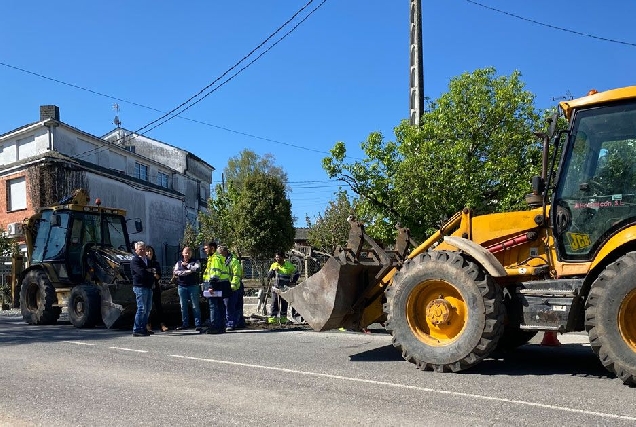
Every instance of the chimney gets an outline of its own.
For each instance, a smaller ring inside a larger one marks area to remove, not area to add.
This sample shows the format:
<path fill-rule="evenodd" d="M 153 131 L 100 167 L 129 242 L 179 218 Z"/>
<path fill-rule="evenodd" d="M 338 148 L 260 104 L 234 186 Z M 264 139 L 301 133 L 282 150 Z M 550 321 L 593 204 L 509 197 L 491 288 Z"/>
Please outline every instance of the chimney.
<path fill-rule="evenodd" d="M 59 111 L 59 107 L 55 105 L 41 105 L 40 108 L 40 121 L 43 121 L 49 119 L 53 119 L 57 121 L 60 121 Z"/>

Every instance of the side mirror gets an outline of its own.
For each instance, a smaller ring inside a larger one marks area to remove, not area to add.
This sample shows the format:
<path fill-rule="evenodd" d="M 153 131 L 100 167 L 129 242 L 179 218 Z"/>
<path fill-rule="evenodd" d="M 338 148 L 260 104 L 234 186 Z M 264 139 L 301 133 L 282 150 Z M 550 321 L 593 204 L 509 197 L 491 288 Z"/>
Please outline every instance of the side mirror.
<path fill-rule="evenodd" d="M 132 219 L 126 219 L 126 223 L 127 223 L 134 220 L 134 224 L 135 232 L 133 233 L 129 231 L 129 234 L 134 234 L 141 233 L 143 230 L 143 226 L 142 221 L 140 218 L 136 218 Z"/>
<path fill-rule="evenodd" d="M 527 195 L 526 195 L 525 199 L 527 204 L 531 207 L 538 207 L 542 206 L 543 202 L 543 194 L 545 190 L 545 181 L 543 177 L 537 176 L 532 177 L 532 193 Z"/>
<path fill-rule="evenodd" d="M 545 180 L 543 177 L 539 176 L 534 176 L 531 181 L 533 193 L 538 195 L 542 194 L 545 190 Z"/>

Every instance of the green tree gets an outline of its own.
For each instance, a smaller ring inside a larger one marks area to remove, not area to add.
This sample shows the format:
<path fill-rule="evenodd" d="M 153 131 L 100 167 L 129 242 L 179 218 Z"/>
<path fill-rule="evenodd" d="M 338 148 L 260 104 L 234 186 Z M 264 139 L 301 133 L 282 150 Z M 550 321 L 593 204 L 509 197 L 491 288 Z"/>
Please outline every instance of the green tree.
<path fill-rule="evenodd" d="M 287 174 L 282 167 L 275 165 L 275 157 L 270 153 L 260 156 L 251 150 L 245 149 L 236 156 L 229 159 L 227 165 L 224 170 L 224 177 L 226 182 L 233 184 L 235 188 L 240 192 L 246 179 L 255 173 L 260 172 L 276 177 L 282 182 L 286 184 L 288 180 Z"/>
<path fill-rule="evenodd" d="M 7 256 L 11 255 L 13 248 L 14 244 L 13 244 L 11 239 L 7 237 L 6 238 L 5 232 L 1 227 L 0 229 L 0 256 Z"/>
<path fill-rule="evenodd" d="M 190 222 L 186 222 L 184 233 L 182 240 L 182 246 L 185 247 L 185 246 L 189 247 L 194 251 L 195 257 L 198 255 L 196 250 L 197 244 L 197 233 L 195 228 Z"/>
<path fill-rule="evenodd" d="M 233 211 L 233 216 L 236 227 L 236 244 L 245 253 L 254 259 L 270 259 L 277 250 L 285 251 L 291 248 L 294 241 L 295 231 L 293 224 L 290 200 L 287 196 L 285 186 L 279 177 L 270 175 L 263 172 L 256 172 L 245 178 L 243 190 L 239 192 Z"/>
<path fill-rule="evenodd" d="M 239 254 L 243 251 L 237 231 L 236 213 L 237 205 L 243 191 L 245 181 L 256 174 L 263 174 L 277 178 L 284 186 L 287 181 L 287 175 L 283 168 L 275 164 L 275 158 L 271 153 L 260 156 L 251 150 L 245 149 L 236 156 L 229 159 L 228 164 L 224 169 L 224 180 L 223 185 L 217 185 L 208 201 L 208 212 L 198 214 L 199 230 L 197 241 L 201 244 L 213 239 L 228 245 L 235 253 Z"/>
<path fill-rule="evenodd" d="M 197 241 L 202 244 L 215 240 L 223 243 L 236 251 L 236 229 L 232 211 L 238 197 L 238 193 L 231 182 L 225 188 L 218 184 L 208 202 L 208 210 L 206 213 L 200 212 L 198 216 L 199 226 L 199 232 L 197 236 Z"/>
<path fill-rule="evenodd" d="M 524 196 L 530 191 L 530 178 L 541 171 L 541 145 L 533 133 L 544 127 L 533 105 L 534 95 L 525 89 L 520 73 L 515 71 L 509 76 L 497 76 L 494 68 L 484 68 L 452 78 L 447 92 L 431 103 L 424 113 L 419 127 L 412 127 L 405 120 L 395 128 L 396 141 L 385 141 L 381 133 L 372 133 L 362 145 L 366 158 L 356 163 L 345 163 L 346 150 L 343 142 L 337 143 L 331 151 L 331 156 L 323 159 L 323 166 L 330 177 L 336 177 L 349 184 L 353 191 L 360 195 L 360 202 L 356 209 L 360 219 L 367 222 L 367 232 L 385 243 L 391 241 L 395 232 L 394 225 L 398 222 L 410 228 L 415 239 L 422 239 L 438 226 L 440 221 L 465 207 L 472 207 L 478 214 L 525 208 Z"/>
<path fill-rule="evenodd" d="M 336 200 L 330 201 L 323 214 L 319 214 L 315 223 L 312 223 L 309 217 L 305 218 L 309 228 L 308 235 L 308 241 L 311 246 L 327 253 L 333 253 L 335 249 L 338 245 L 344 246 L 348 238 L 350 227 L 347 220 L 349 216 L 354 214 L 354 208 L 347 195 L 346 191 L 339 191 L 336 195 Z"/>

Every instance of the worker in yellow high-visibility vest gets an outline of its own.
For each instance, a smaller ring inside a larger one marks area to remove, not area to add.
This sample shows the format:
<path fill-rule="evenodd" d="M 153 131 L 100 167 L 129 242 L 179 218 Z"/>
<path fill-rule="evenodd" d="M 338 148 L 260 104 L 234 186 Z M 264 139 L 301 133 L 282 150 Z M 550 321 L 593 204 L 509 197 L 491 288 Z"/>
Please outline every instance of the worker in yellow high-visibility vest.
<path fill-rule="evenodd" d="M 242 278 L 243 272 L 239 259 L 229 252 L 228 248 L 224 245 L 219 245 L 218 252 L 225 260 L 225 265 L 229 268 L 231 292 L 228 298 L 224 298 L 226 313 L 226 331 L 232 331 L 238 328 L 244 327 L 243 308 L 243 293 Z M 242 319 L 243 324 L 240 323 Z"/>
<path fill-rule="evenodd" d="M 268 318 L 268 323 L 275 323 L 280 313 L 278 321 L 282 324 L 287 322 L 287 313 L 288 305 L 287 301 L 282 298 L 278 295 L 280 291 L 297 282 L 299 275 L 296 271 L 295 265 L 289 261 L 285 260 L 285 256 L 284 252 L 280 251 L 275 254 L 275 261 L 270 267 L 268 274 L 268 279 L 274 280 L 272 288 L 272 299 L 270 309 L 270 315 Z"/>
<path fill-rule="evenodd" d="M 217 251 L 217 244 L 212 241 L 204 246 L 204 250 L 208 256 L 206 267 L 203 278 L 205 284 L 204 288 L 207 287 L 207 295 L 210 313 L 209 326 L 204 333 L 213 334 L 218 334 L 225 333 L 225 315 L 226 310 L 223 298 L 229 296 L 230 288 L 230 272 L 229 267 L 225 265 L 225 260 Z"/>

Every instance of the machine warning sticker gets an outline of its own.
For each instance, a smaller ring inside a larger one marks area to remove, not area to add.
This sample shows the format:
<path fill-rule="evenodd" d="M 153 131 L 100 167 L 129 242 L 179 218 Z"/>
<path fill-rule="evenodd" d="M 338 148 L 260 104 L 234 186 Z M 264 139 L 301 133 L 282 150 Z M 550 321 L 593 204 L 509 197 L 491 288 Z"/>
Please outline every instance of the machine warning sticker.
<path fill-rule="evenodd" d="M 591 246 L 591 242 L 589 234 L 575 233 L 568 232 L 566 234 L 568 238 L 570 246 L 573 251 L 578 251 L 582 250 Z"/>

